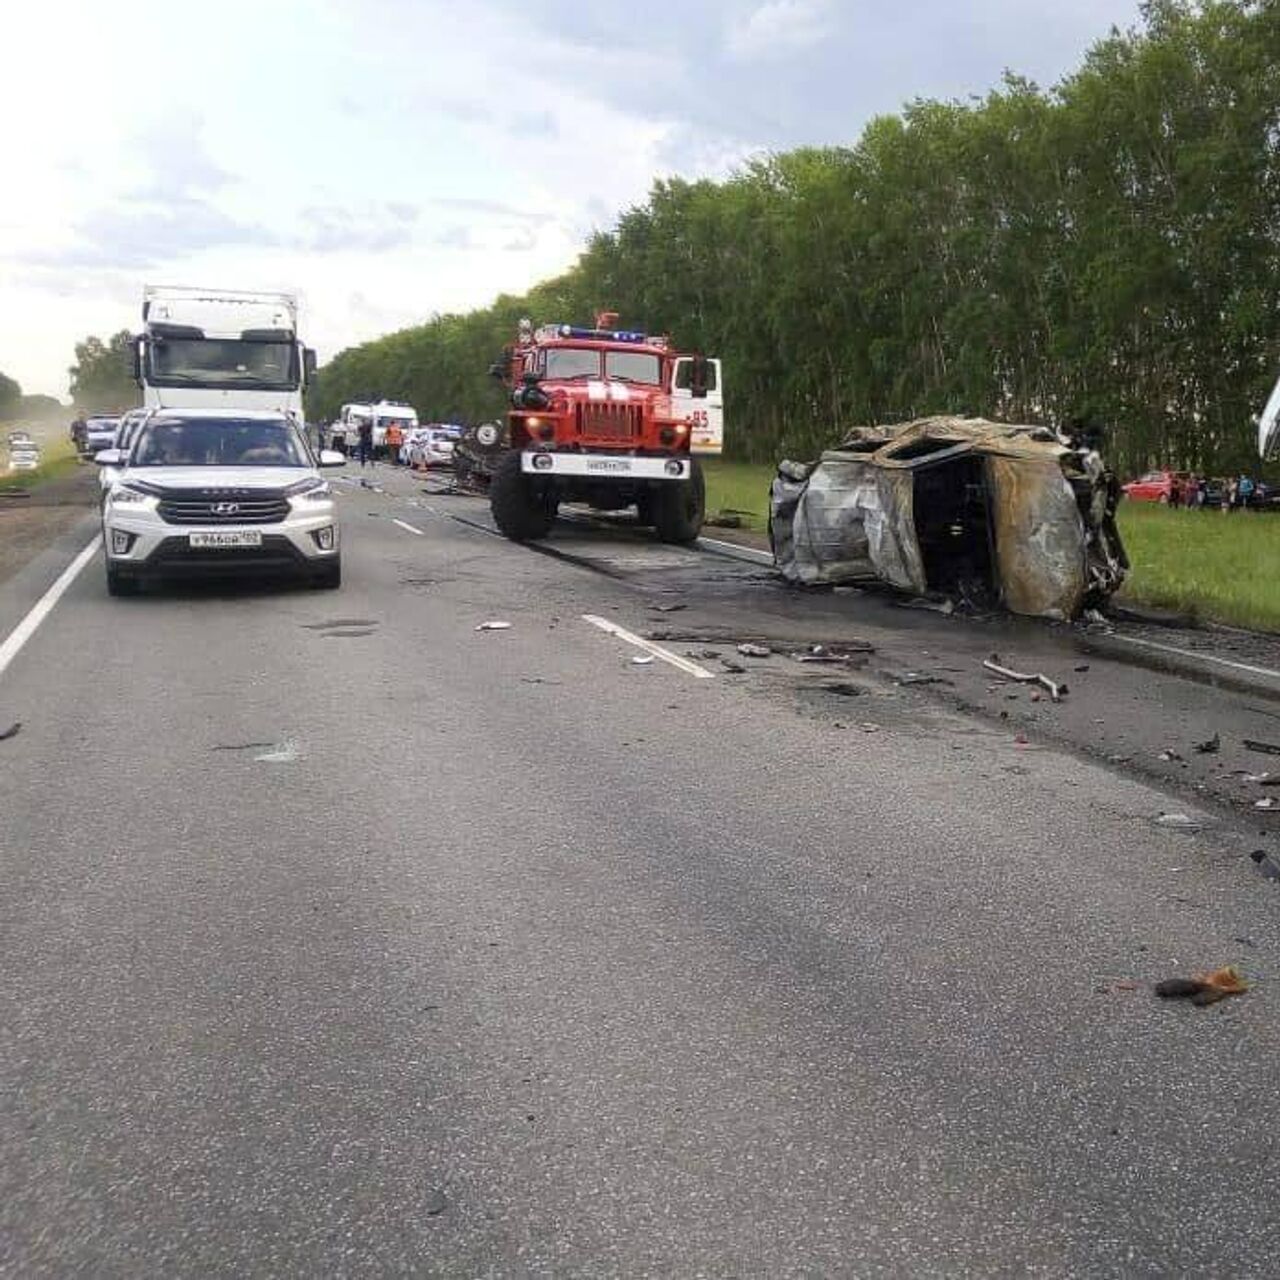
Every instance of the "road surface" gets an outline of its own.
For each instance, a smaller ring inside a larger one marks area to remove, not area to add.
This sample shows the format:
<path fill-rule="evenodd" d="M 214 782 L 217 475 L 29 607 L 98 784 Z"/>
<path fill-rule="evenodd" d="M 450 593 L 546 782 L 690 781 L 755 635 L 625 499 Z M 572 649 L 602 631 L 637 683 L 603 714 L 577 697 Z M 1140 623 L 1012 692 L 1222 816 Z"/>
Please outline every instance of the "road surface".
<path fill-rule="evenodd" d="M 1052 743 L 1045 706 L 1010 702 L 1032 733 L 894 680 L 923 647 L 906 612 L 894 640 L 881 604 L 850 597 L 807 605 L 749 566 L 569 528 L 552 540 L 575 558 L 532 553 L 489 535 L 480 503 L 427 496 L 402 473 L 377 492 L 340 480 L 346 534 L 343 590 L 179 590 L 113 602 L 93 560 L 0 675 L 0 726 L 23 724 L 0 748 L 0 1270 L 7 1274 L 815 1275 L 844 1273 L 1273 1274 L 1280 1245 L 1279 897 L 1248 858 L 1257 828 Z M 721 662 L 744 631 L 857 634 L 865 623 L 878 652 L 850 674 L 771 656 L 734 675 Z M 1255 989 L 1207 1010 L 1155 999 L 1150 982 L 1231 961 L 1246 969 Z M 0 587 L 0 637 L 90 531 Z M 635 633 L 683 629 L 675 666 L 584 619 L 585 614 Z M 1204 823 L 1190 832 L 1158 823 L 1173 811 Z"/>

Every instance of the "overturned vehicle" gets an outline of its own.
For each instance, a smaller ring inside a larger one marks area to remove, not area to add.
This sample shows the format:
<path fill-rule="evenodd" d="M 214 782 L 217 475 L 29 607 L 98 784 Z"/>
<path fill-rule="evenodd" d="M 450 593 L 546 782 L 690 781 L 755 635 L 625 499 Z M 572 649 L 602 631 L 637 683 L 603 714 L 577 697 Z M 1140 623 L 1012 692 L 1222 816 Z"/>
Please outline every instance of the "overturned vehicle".
<path fill-rule="evenodd" d="M 1001 606 L 1015 613 L 1064 620 L 1102 603 L 1122 585 L 1128 564 L 1115 522 L 1119 485 L 1094 448 L 1044 427 L 1006 425 L 981 419 L 939 416 L 896 425 L 859 428 L 812 465 L 783 462 L 772 485 L 770 530 L 776 564 L 787 581 L 809 585 L 880 581 L 918 595 L 939 595 L 977 607 Z"/>

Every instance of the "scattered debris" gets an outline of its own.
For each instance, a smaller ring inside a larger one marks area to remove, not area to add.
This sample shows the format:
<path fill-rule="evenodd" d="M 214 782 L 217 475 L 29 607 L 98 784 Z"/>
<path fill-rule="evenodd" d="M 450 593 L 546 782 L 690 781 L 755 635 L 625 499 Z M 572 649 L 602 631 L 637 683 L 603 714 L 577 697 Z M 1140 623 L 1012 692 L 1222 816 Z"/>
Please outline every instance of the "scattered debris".
<path fill-rule="evenodd" d="M 1280 801 L 1273 797 L 1267 797 L 1254 802 L 1254 808 L 1260 810 L 1271 810 L 1280 808 Z"/>
<path fill-rule="evenodd" d="M 631 665 L 642 666 L 647 666 L 653 664 L 655 660 L 652 655 L 637 655 L 631 658 Z"/>
<path fill-rule="evenodd" d="M 339 630 L 335 629 L 322 631 L 319 637 L 323 639 L 338 638 L 357 638 L 374 634 L 376 628 L 364 628 Z"/>
<path fill-rule="evenodd" d="M 1084 663 L 1085 664 L 1080 664 L 1074 667 L 1074 671 L 1077 673 L 1086 673 L 1090 671 L 1090 664 Z"/>
<path fill-rule="evenodd" d="M 992 654 L 991 658 L 983 662 L 983 668 L 1001 678 L 1018 683 L 1041 685 L 1049 694 L 1053 702 L 1058 703 L 1069 691 L 1067 685 L 1056 682 L 1041 673 L 1024 673 L 1016 671 L 1002 665 L 998 654 Z"/>
<path fill-rule="evenodd" d="M 1029 740 L 1025 734 L 1020 732 L 1015 735 L 1014 742 L 1016 746 L 1025 747 L 1029 745 Z"/>
<path fill-rule="evenodd" d="M 290 739 L 286 739 L 278 745 L 274 745 L 267 751 L 254 757 L 254 762 L 271 763 L 291 763 L 296 761 L 300 754 L 296 743 Z"/>
<path fill-rule="evenodd" d="M 1210 1005 L 1226 997 L 1246 993 L 1250 987 L 1234 966 L 1229 965 L 1204 974 L 1197 974 L 1190 978 L 1179 977 L 1163 980 L 1154 986 L 1155 995 L 1162 998 L 1187 998 L 1196 1006 Z"/>
<path fill-rule="evenodd" d="M 1249 855 L 1250 859 L 1256 864 L 1265 878 L 1272 881 L 1280 881 L 1280 865 L 1268 854 L 1263 850 L 1254 850 Z"/>
<path fill-rule="evenodd" d="M 1280 756 L 1280 745 L 1258 740 L 1244 739 L 1241 744 L 1247 749 L 1259 753 Z"/>
<path fill-rule="evenodd" d="M 348 619 L 344 618 L 311 623 L 298 624 L 305 629 L 320 631 L 338 628 L 373 627 L 378 625 L 377 620 L 360 618 Z"/>
<path fill-rule="evenodd" d="M 1095 991 L 1100 994 L 1132 993 L 1141 989 L 1142 983 L 1129 979 L 1120 979 L 1101 984 L 1095 987 Z"/>
<path fill-rule="evenodd" d="M 0 732 L 0 741 L 4 741 L 15 737 L 20 731 L 22 726 L 21 722 L 14 722 L 7 728 Z"/>
<path fill-rule="evenodd" d="M 881 726 L 874 722 L 863 722 L 858 726 L 862 732 L 869 734 L 876 733 L 881 730 Z"/>
<path fill-rule="evenodd" d="M 1166 813 L 1158 816 L 1156 820 L 1157 824 L 1169 828 L 1190 831 L 1198 831 L 1204 829 L 1205 821 L 1180 813 Z"/>
<path fill-rule="evenodd" d="M 744 656 L 756 658 L 766 658 L 772 656 L 772 651 L 768 646 L 747 642 L 737 645 L 737 652 Z"/>
<path fill-rule="evenodd" d="M 661 603 L 650 606 L 653 611 L 661 613 L 671 613 L 685 610 L 688 606 L 684 603 Z"/>
<path fill-rule="evenodd" d="M 1111 625 L 1107 617 L 1099 610 L 1095 608 L 1086 609 L 1083 615 L 1084 621 L 1093 626 L 1099 626 L 1108 627 Z"/>
<path fill-rule="evenodd" d="M 836 696 L 849 698 L 862 696 L 866 691 L 861 687 L 845 682 L 827 684 L 820 686 L 823 692 Z"/>
<path fill-rule="evenodd" d="M 735 674 L 741 674 L 746 672 L 747 668 L 741 664 L 726 658 L 720 658 L 722 668 L 727 672 Z"/>
<path fill-rule="evenodd" d="M 509 621 L 494 620 L 484 622 L 476 626 L 475 631 L 503 631 L 512 629 L 512 625 Z"/>
<path fill-rule="evenodd" d="M 741 513 L 730 509 L 726 509 L 705 515 L 703 523 L 707 526 L 721 528 L 737 529 L 743 527 L 744 523 L 743 516 L 751 513 Z"/>
<path fill-rule="evenodd" d="M 1164 762 L 1177 762 L 1184 763 L 1184 757 L 1172 749 L 1167 749 L 1159 753 L 1158 758 Z"/>
<path fill-rule="evenodd" d="M 521 682 L 527 684 L 534 685 L 561 686 L 561 681 L 547 679 L 543 677 L 534 676 L 532 677 L 522 677 Z"/>
<path fill-rule="evenodd" d="M 423 1208 L 427 1216 L 438 1216 L 443 1213 L 448 1206 L 448 1200 L 443 1191 L 436 1189 L 429 1193 L 424 1203 Z"/>
<path fill-rule="evenodd" d="M 264 741 L 235 744 L 216 744 L 210 749 L 214 751 L 233 751 L 260 750 L 268 748 L 274 748 L 276 744 Z"/>
<path fill-rule="evenodd" d="M 1195 744 L 1194 749 L 1197 754 L 1216 754 L 1220 752 L 1221 742 L 1220 734 L 1216 730 L 1212 737 L 1208 740 Z"/>
<path fill-rule="evenodd" d="M 903 673 L 891 676 L 897 685 L 904 686 L 943 684 L 951 685 L 954 683 L 945 677 L 924 673 L 910 671 Z"/>
<path fill-rule="evenodd" d="M 949 598 L 943 601 L 935 601 L 920 597 L 900 602 L 897 607 L 912 609 L 932 611 L 950 617 L 955 611 L 955 602 Z"/>

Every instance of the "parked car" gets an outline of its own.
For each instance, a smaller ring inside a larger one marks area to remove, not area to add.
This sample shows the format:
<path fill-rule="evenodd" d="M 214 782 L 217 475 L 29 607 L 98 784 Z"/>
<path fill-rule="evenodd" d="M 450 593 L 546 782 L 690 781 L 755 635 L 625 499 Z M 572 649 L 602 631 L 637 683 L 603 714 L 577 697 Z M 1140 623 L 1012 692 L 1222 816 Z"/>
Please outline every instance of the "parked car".
<path fill-rule="evenodd" d="M 97 455 L 98 464 L 119 470 L 103 506 L 103 539 L 108 593 L 116 596 L 133 594 L 143 582 L 162 578 L 204 576 L 242 577 L 255 574 L 298 575 L 318 587 L 337 588 L 341 582 L 339 527 L 331 488 L 319 471 L 295 420 L 273 410 L 153 410 L 141 424 L 128 455 L 109 449 Z M 342 466 L 346 459 L 335 451 L 322 451 L 319 467 Z"/>
<path fill-rule="evenodd" d="M 39 466 L 40 457 L 38 448 L 29 437 L 15 443 L 11 442 L 9 446 L 9 467 L 12 471 L 33 470 Z"/>
<path fill-rule="evenodd" d="M 114 446 L 115 437 L 120 421 L 119 415 L 94 415 L 85 420 L 84 452 L 91 457 L 100 451 L 110 449 Z"/>
<path fill-rule="evenodd" d="M 1151 472 L 1122 486 L 1125 496 L 1135 501 L 1149 501 L 1164 504 L 1178 504 L 1184 501 L 1189 489 L 1191 478 L 1189 472 L 1175 472 L 1166 470 Z"/>
<path fill-rule="evenodd" d="M 405 460 L 412 468 L 425 470 L 435 466 L 451 466 L 453 462 L 454 439 L 449 431 L 440 427 L 429 427 L 418 431 L 408 448 Z"/>
<path fill-rule="evenodd" d="M 8 432 L 7 443 L 10 448 L 19 445 L 27 444 L 34 445 L 34 440 L 30 433 L 23 429 L 15 429 Z"/>
<path fill-rule="evenodd" d="M 141 425 L 148 415 L 149 409 L 133 409 L 121 416 L 112 447 L 117 452 L 126 458 Z M 120 468 L 105 465 L 100 468 L 99 475 L 101 497 L 105 501 L 106 495 L 119 477 Z"/>

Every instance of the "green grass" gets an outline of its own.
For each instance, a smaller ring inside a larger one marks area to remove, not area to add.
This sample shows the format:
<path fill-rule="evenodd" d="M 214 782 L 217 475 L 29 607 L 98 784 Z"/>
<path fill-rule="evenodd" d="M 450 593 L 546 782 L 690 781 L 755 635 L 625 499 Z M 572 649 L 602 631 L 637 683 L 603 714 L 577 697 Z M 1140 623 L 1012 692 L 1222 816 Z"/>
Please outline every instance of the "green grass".
<path fill-rule="evenodd" d="M 1280 631 L 1280 514 L 1234 513 L 1224 517 L 1220 511 L 1173 510 L 1150 503 L 1121 502 L 1118 524 L 1133 567 L 1119 599 L 1187 613 L 1198 618 L 1269 631 Z M 768 496 L 774 466 L 715 460 L 704 461 L 708 512 L 732 510 L 744 513 L 743 526 L 763 532 L 767 527 Z"/>
<path fill-rule="evenodd" d="M 1236 512 L 1224 517 L 1220 511 L 1171 510 L 1154 504 L 1121 502 L 1119 526 L 1133 569 L 1119 598 L 1190 613 L 1200 618 L 1271 631 L 1280 630 L 1280 514 Z"/>
<path fill-rule="evenodd" d="M 770 486 L 777 467 L 772 464 L 754 464 L 726 461 L 722 459 L 710 459 L 703 462 L 707 490 L 706 505 L 708 512 L 731 511 L 742 513 L 743 527 L 764 532 L 767 528 Z"/>

